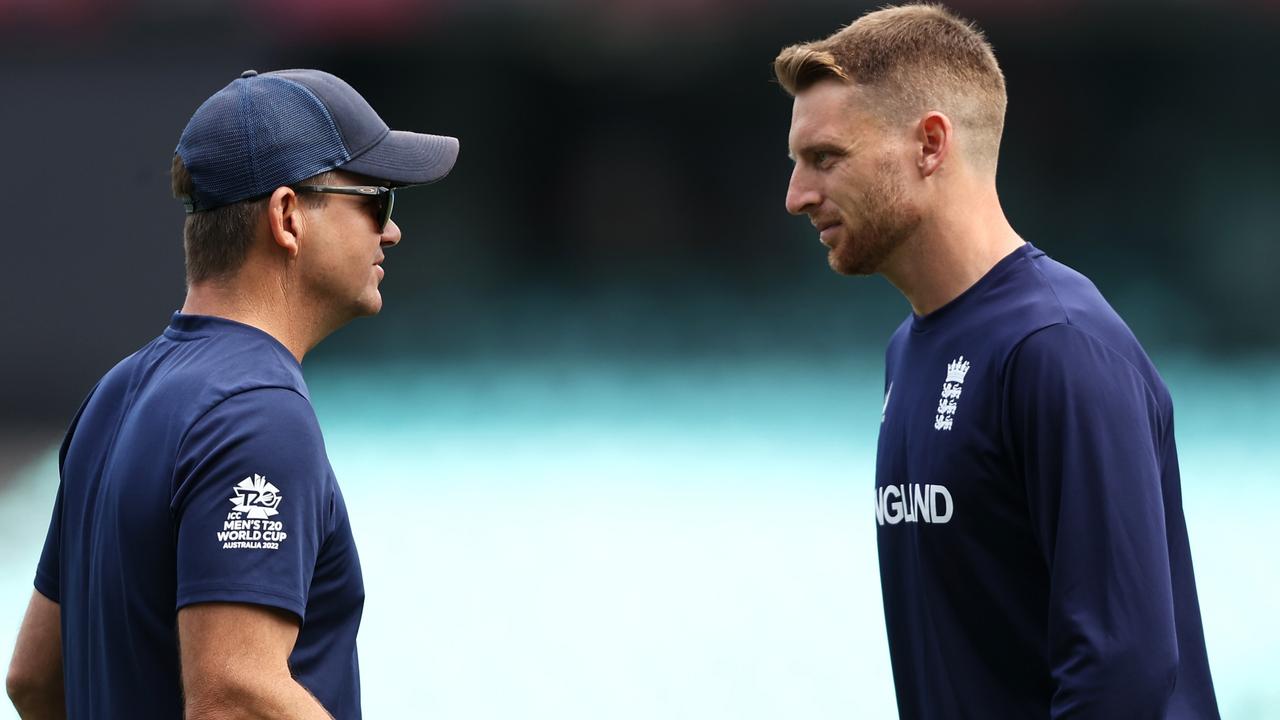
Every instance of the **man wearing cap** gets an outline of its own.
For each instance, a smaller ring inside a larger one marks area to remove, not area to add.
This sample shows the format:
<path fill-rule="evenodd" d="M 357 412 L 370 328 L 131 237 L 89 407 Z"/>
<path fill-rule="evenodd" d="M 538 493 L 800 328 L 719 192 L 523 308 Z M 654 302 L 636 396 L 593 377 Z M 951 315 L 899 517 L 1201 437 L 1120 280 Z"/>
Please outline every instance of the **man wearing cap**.
<path fill-rule="evenodd" d="M 161 335 L 117 365 L 97 383 L 72 422 L 59 454 L 61 481 L 31 600 L 8 673 L 7 689 L 22 718 L 359 718 L 361 713 L 356 638 L 364 597 L 360 566 L 346 509 L 328 459 L 299 365 L 307 352 L 348 320 L 380 311 L 383 252 L 402 238 L 391 214 L 395 188 L 434 182 L 450 172 L 459 150 L 456 138 L 391 131 L 355 89 L 333 75 L 314 70 L 287 70 L 261 74 L 249 70 L 199 107 L 181 136 L 174 159 L 174 189 L 189 211 L 184 230 L 188 291 L 185 303 Z"/>

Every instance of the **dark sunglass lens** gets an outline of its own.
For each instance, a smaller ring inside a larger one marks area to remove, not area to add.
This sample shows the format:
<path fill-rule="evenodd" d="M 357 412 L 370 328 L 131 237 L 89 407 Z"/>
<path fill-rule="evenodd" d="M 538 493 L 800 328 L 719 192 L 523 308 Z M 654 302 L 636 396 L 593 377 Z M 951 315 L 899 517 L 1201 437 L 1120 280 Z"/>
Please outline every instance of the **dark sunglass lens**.
<path fill-rule="evenodd" d="M 379 226 L 380 232 L 385 230 L 387 224 L 390 221 L 394 205 L 395 194 L 393 189 L 388 189 L 388 191 L 382 194 L 380 198 Z"/>

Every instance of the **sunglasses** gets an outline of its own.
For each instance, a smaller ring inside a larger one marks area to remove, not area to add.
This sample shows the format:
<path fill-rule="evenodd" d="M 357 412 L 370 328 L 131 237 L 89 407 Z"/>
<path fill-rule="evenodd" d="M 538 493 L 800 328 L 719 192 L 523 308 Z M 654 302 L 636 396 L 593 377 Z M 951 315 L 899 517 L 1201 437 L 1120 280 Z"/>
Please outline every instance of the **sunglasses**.
<path fill-rule="evenodd" d="M 320 185 L 297 185 L 292 188 L 297 191 L 349 195 L 377 198 L 377 211 L 376 220 L 379 233 L 382 233 L 390 220 L 394 205 L 395 192 L 393 188 L 381 186 L 342 186 Z"/>

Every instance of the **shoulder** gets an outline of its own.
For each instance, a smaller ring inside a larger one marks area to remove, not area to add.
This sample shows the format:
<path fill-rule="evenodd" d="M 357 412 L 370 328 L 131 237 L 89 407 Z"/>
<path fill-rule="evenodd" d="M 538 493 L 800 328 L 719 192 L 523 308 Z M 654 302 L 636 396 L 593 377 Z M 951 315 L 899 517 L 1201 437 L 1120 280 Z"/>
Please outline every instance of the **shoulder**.
<path fill-rule="evenodd" d="M 322 442 L 318 422 L 309 399 L 294 388 L 266 385 L 237 390 L 221 397 L 190 424 L 182 445 L 187 445 L 195 438 L 212 436 L 237 437 L 255 436 L 293 445 Z"/>
<path fill-rule="evenodd" d="M 146 360 L 148 376 L 141 391 L 154 415 L 171 416 L 176 432 L 176 456 L 178 477 L 198 469 L 197 464 L 228 454 L 262 455 L 274 453 L 311 466 L 323 460 L 323 443 L 298 362 L 279 343 L 261 331 L 229 323 L 209 324 L 175 332 L 172 326 Z"/>
<path fill-rule="evenodd" d="M 259 387 L 235 393 L 213 406 L 190 426 L 178 444 L 174 469 L 174 505 L 179 505 L 203 483 L 258 475 L 268 478 L 293 478 L 292 491 L 304 485 L 316 492 L 329 488 L 332 483 L 332 473 L 319 425 L 309 401 L 291 388 Z"/>
<path fill-rule="evenodd" d="M 1072 268 L 1049 257 L 1041 251 L 1028 256 L 1028 275 L 1042 288 L 1037 299 L 1050 311 L 1045 313 L 1046 325 L 1060 323 L 1071 325 L 1118 349 L 1123 345 L 1137 344 L 1131 331 L 1095 284 L 1088 277 Z"/>
<path fill-rule="evenodd" d="M 147 360 L 149 377 L 140 390 L 159 407 L 173 407 L 178 424 L 187 434 L 200 425 L 231 417 L 242 420 L 248 417 L 280 417 L 281 421 L 308 421 L 307 425 L 314 425 L 314 414 L 310 407 L 309 394 L 297 362 L 279 345 L 265 336 L 259 337 L 249 333 L 220 333 L 161 345 Z"/>
<path fill-rule="evenodd" d="M 1110 369 L 1141 374 L 1131 361 L 1093 333 L 1077 325 L 1067 322 L 1061 322 L 1042 327 L 1024 337 L 1012 350 L 1010 358 L 1010 367 L 1019 369 L 1034 368 L 1061 374 L 1068 373 L 1075 369 L 1087 370 Z"/>
<path fill-rule="evenodd" d="M 167 328 L 165 333 L 122 360 L 103 377 L 96 388 L 96 402 L 116 406 L 135 396 L 138 402 L 167 407 L 180 405 L 187 412 L 174 414 L 164 413 L 172 423 L 187 424 L 228 398 L 243 392 L 263 388 L 280 388 L 290 390 L 306 398 L 310 397 L 297 362 L 280 344 L 265 335 L 246 332 L 197 334 L 173 332 Z"/>
<path fill-rule="evenodd" d="M 228 333 L 210 337 L 202 342 L 185 344 L 181 349 L 181 357 L 175 358 L 174 380 L 191 385 L 218 401 L 237 394 L 258 389 L 277 388 L 291 390 L 305 398 L 309 395 L 296 360 L 275 342 L 267 337 Z"/>
<path fill-rule="evenodd" d="M 1035 402 L 1056 406 L 1093 404 L 1102 407 L 1125 401 L 1146 405 L 1162 415 L 1171 409 L 1168 391 L 1142 354 L 1140 363 L 1125 347 L 1117 348 L 1108 340 L 1076 324 L 1064 322 L 1044 327 L 1024 338 L 1012 351 L 1007 363 L 1004 386 L 1008 399 L 1013 405 Z"/>
<path fill-rule="evenodd" d="M 1114 325 L 1123 327 L 1123 323 L 1093 282 L 1083 274 L 1053 259 L 1040 249 L 1028 246 L 1023 254 L 1003 272 L 1002 277 L 990 286 L 979 303 L 980 311 L 974 319 L 989 328 L 992 333 L 1004 335 L 1012 345 L 1024 337 L 1045 327 L 1062 323 L 1091 327 Z"/>
<path fill-rule="evenodd" d="M 1131 367 L 1153 386 L 1163 386 L 1148 357 L 1134 334 L 1092 281 L 1083 274 L 1037 250 L 1027 256 L 1020 280 L 1021 290 L 1010 294 L 1004 313 L 1007 326 L 1017 328 L 1009 344 L 1010 360 L 1014 354 L 1032 354 L 1042 350 L 1053 355 L 1053 346 L 1059 345 L 1058 354 L 1072 347 L 1083 354 L 1074 361 L 1090 359 L 1102 360 L 1102 356 L 1083 353 L 1086 345 L 1107 349 L 1114 360 Z"/>

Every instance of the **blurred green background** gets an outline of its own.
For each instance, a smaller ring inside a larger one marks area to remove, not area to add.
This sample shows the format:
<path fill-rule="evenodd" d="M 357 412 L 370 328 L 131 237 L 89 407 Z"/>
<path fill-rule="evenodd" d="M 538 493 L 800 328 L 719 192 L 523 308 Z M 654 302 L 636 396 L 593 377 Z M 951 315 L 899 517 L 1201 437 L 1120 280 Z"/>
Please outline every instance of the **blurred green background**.
<path fill-rule="evenodd" d="M 810 0 L 199 1 L 0 0 L 0 128 L 8 140 L 0 320 L 0 650 L 6 659 L 25 603 L 57 482 L 55 445 L 82 396 L 113 363 L 157 334 L 182 300 L 181 207 L 168 197 L 168 165 L 179 133 L 195 106 L 247 68 L 322 67 L 352 82 L 392 126 L 460 136 L 458 169 L 440 185 L 404 191 L 396 206 L 405 241 L 388 254 L 384 313 L 341 330 L 306 359 L 305 371 L 360 544 L 369 596 L 360 640 L 367 718 L 882 718 L 895 714 L 876 567 L 871 497 L 885 342 L 909 307 L 884 281 L 835 277 L 807 222 L 784 213 L 790 101 L 771 80 L 770 62 L 782 45 L 827 34 L 871 5 Z M 1271 526 L 1280 491 L 1280 326 L 1268 311 L 1280 301 L 1280 137 L 1277 133 L 1280 11 L 1274 2 L 1024 2 L 973 0 L 953 4 L 987 31 L 1008 78 L 1010 101 L 999 183 L 1006 212 L 1024 238 L 1093 278 L 1148 348 L 1175 396 L 1187 513 L 1210 657 L 1224 718 L 1280 719 L 1280 573 Z"/>

